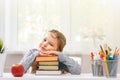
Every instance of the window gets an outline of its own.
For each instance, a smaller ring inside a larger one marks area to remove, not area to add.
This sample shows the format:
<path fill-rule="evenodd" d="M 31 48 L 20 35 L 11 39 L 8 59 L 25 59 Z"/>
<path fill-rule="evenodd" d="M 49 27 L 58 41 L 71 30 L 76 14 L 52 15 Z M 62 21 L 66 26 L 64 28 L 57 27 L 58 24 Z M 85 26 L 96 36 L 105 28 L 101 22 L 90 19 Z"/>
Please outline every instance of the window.
<path fill-rule="evenodd" d="M 36 45 L 40 42 L 40 38 L 42 38 L 43 33 L 49 30 L 50 29 L 55 29 L 62 30 L 61 28 L 63 27 L 62 22 L 62 20 L 65 19 L 61 16 L 64 14 L 65 14 L 62 9 L 64 5 L 64 4 L 61 3 L 64 1 L 60 0 L 25 0 L 25 1 L 23 0 L 19 0 L 18 5 L 18 41 L 19 45 L 27 45 L 31 44 L 35 45 L 36 43 Z"/>
<path fill-rule="evenodd" d="M 48 30 L 53 28 L 62 31 L 66 35 L 68 40 L 67 42 L 72 45 L 76 43 L 80 45 L 82 43 L 80 43 L 84 36 L 85 37 L 92 37 L 96 38 L 100 36 L 102 38 L 104 34 L 103 32 L 104 32 L 104 15 L 103 10 L 102 12 L 104 6 L 101 1 L 101 3 L 100 3 L 97 1 L 92 0 L 93 3 L 91 3 L 91 1 L 86 2 L 83 0 L 24 0 L 18 0 L 18 41 L 19 45 L 30 45 L 31 47 L 31 44 L 36 46 L 40 42 L 40 38 L 42 38 L 42 35 Z M 102 15 L 103 17 L 94 17 L 97 16 L 101 16 Z M 84 33 L 87 31 L 88 33 Z M 91 35 L 89 34 L 90 31 Z M 97 10 L 98 9 L 100 10 Z"/>
<path fill-rule="evenodd" d="M 46 31 L 53 28 L 62 31 L 65 35 L 67 39 L 67 45 L 66 50 L 85 51 L 89 51 L 93 46 L 93 48 L 100 43 L 106 41 L 107 37 L 108 39 L 109 37 L 110 41 L 107 42 L 112 43 L 112 45 L 116 44 L 119 40 L 119 38 L 117 42 L 112 41 L 113 38 L 117 39 L 117 34 L 115 37 L 110 31 L 114 32 L 113 30 L 115 25 L 117 32 L 119 30 L 118 27 L 119 23 L 117 23 L 119 20 L 119 14 L 117 13 L 120 13 L 119 8 L 119 0 L 114 2 L 113 0 L 6 0 L 5 3 L 5 29 L 4 27 L 5 33 L 5 39 L 8 50 L 25 50 L 30 48 L 37 47 L 42 36 Z M 116 21 L 111 21 L 114 20 Z"/>

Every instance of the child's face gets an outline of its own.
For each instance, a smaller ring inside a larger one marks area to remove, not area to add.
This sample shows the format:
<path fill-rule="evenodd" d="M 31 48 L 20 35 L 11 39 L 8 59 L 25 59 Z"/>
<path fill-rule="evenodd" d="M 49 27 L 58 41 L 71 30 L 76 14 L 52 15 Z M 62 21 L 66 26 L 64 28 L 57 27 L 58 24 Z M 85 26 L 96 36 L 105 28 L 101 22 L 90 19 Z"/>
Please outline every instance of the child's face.
<path fill-rule="evenodd" d="M 48 32 L 44 37 L 42 41 L 39 46 L 40 51 L 56 51 L 58 47 L 58 43 L 57 39 L 53 33 Z"/>

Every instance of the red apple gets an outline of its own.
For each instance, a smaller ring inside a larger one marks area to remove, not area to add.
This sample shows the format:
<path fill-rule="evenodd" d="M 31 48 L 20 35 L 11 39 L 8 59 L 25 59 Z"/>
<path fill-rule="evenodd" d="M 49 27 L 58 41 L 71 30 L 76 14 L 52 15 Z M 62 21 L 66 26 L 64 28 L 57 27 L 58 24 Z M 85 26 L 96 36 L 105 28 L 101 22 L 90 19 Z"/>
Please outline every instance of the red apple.
<path fill-rule="evenodd" d="M 18 77 L 22 77 L 24 73 L 24 68 L 22 64 L 14 64 L 11 68 L 11 72 L 13 76 Z"/>

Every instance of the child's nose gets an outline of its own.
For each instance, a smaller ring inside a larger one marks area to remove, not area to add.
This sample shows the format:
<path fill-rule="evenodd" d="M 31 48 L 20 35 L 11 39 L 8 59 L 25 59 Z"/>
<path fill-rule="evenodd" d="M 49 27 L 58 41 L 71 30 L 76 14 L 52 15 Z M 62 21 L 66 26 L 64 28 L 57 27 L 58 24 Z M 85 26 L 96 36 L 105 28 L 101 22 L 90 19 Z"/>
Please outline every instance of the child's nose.
<path fill-rule="evenodd" d="M 45 48 L 47 46 L 47 42 L 44 42 L 43 45 Z"/>

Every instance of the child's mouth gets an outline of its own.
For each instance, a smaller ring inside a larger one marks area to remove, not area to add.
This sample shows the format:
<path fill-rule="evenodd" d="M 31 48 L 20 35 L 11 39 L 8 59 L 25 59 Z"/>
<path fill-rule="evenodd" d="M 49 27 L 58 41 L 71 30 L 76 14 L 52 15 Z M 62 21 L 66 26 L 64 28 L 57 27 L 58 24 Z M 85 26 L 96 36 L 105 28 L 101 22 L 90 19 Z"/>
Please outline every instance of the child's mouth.
<path fill-rule="evenodd" d="M 46 50 L 43 46 L 41 49 L 41 51 L 47 51 L 47 48 Z"/>

